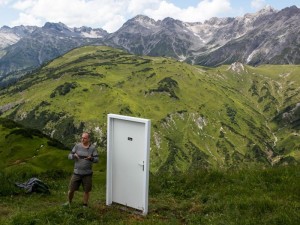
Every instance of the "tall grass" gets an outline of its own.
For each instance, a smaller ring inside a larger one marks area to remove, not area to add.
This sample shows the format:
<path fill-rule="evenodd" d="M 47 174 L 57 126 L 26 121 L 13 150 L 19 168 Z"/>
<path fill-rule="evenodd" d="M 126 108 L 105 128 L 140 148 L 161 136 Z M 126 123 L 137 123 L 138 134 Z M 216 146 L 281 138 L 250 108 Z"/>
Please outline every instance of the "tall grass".
<path fill-rule="evenodd" d="M 177 207 L 182 208 L 184 215 L 174 213 L 174 216 L 178 216 L 187 223 L 196 224 L 297 224 L 300 218 L 299 214 L 300 206 L 300 173 L 299 166 L 290 166 L 265 169 L 249 169 L 230 171 L 199 171 L 192 174 L 184 174 L 173 176 L 160 176 L 155 178 L 156 182 L 152 182 L 152 191 L 159 195 L 169 195 L 175 200 Z M 161 181 L 156 180 L 161 178 Z"/>
<path fill-rule="evenodd" d="M 109 207 L 105 205 L 105 171 L 96 171 L 94 178 L 94 185 L 89 208 L 84 210 L 81 207 L 82 191 L 76 193 L 73 205 L 69 208 L 62 208 L 61 204 L 66 200 L 66 196 L 69 174 L 62 171 L 57 171 L 41 174 L 40 177 L 46 181 L 50 187 L 51 195 L 24 194 L 17 191 L 11 192 L 5 192 L 5 186 L 1 185 L 0 189 L 2 194 L 0 198 L 0 224 L 123 224 L 243 224 L 275 224 L 296 225 L 300 220 L 300 166 L 287 166 L 272 168 L 253 168 L 223 171 L 213 170 L 202 170 L 186 173 L 170 174 L 166 173 L 150 175 L 149 214 L 144 217 L 129 209 L 125 211 L 115 204 Z M 7 182 L 7 177 L 1 174 L 1 184 Z"/>

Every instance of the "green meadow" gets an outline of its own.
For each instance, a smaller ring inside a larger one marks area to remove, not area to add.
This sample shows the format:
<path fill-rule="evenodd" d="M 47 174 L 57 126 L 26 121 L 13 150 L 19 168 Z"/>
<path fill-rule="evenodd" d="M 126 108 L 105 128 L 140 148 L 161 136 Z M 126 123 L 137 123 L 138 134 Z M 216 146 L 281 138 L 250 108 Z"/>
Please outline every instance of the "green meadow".
<path fill-rule="evenodd" d="M 296 65 L 264 65 L 257 67 L 238 65 L 238 69 L 225 65 L 214 68 L 191 65 L 164 57 L 151 57 L 132 55 L 118 49 L 100 46 L 87 46 L 73 50 L 25 76 L 15 84 L 0 90 L 0 224 L 186 224 L 298 224 L 300 212 L 300 172 L 299 168 L 300 152 L 299 132 L 300 128 L 300 67 Z M 143 217 L 139 212 L 116 205 L 106 206 L 105 201 L 106 177 L 106 130 L 108 113 L 112 113 L 151 119 L 149 214 Z M 89 208 L 81 208 L 82 191 L 77 192 L 71 209 L 60 206 L 67 200 L 68 183 L 74 163 L 67 159 L 68 152 L 79 138 L 82 131 L 89 131 L 97 144 L 101 162 L 94 166 L 94 184 Z M 15 182 L 24 182 L 35 176 L 49 185 L 51 194 L 28 194 L 16 186 Z"/>
<path fill-rule="evenodd" d="M 0 224 L 114 224 L 218 224 L 298 224 L 300 205 L 300 181 L 299 166 L 292 166 L 269 168 L 254 168 L 250 169 L 222 171 L 216 170 L 199 170 L 192 173 L 179 173 L 175 175 L 166 174 L 150 174 L 149 211 L 147 216 L 143 216 L 137 211 L 114 204 L 110 206 L 105 205 L 105 160 L 103 157 L 99 165 L 95 165 L 94 182 L 89 208 L 82 208 L 82 190 L 77 191 L 70 209 L 62 206 L 66 199 L 69 179 L 71 170 L 47 170 L 38 174 L 34 172 L 22 172 L 10 174 L 8 169 L 5 173 L 1 172 L 0 205 Z M 27 194 L 13 185 L 14 181 L 23 181 L 32 176 L 38 177 L 50 187 L 50 194 Z M 67 166 L 65 153 L 63 161 Z"/>

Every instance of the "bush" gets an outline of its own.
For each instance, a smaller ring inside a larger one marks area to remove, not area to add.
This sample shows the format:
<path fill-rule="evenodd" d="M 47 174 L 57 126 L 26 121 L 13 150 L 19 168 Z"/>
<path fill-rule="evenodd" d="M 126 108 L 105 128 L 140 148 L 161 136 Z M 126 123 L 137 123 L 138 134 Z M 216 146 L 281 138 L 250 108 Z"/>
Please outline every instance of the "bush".
<path fill-rule="evenodd" d="M 51 94 L 50 97 L 52 98 L 58 95 L 64 96 L 65 95 L 71 91 L 71 89 L 75 89 L 77 87 L 77 83 L 76 82 L 72 82 L 72 83 L 67 82 L 63 84 L 58 86 Z"/>
<path fill-rule="evenodd" d="M 21 127 L 23 126 L 17 123 L 12 120 L 4 118 L 0 118 L 0 124 L 4 127 L 10 129 Z"/>

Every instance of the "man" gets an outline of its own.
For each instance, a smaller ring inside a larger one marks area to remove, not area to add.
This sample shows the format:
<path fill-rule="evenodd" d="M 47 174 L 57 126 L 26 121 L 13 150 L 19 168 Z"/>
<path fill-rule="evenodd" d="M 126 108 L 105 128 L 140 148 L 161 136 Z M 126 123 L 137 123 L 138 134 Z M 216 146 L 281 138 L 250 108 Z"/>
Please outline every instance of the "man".
<path fill-rule="evenodd" d="M 83 198 L 83 206 L 87 208 L 90 192 L 92 189 L 92 176 L 93 172 L 92 167 L 93 163 L 97 163 L 99 160 L 97 151 L 94 145 L 91 145 L 90 141 L 90 137 L 89 133 L 85 132 L 81 136 L 81 143 L 76 144 L 68 156 L 68 158 L 75 161 L 74 168 L 74 172 L 71 178 L 69 186 L 68 197 L 68 202 L 63 205 L 68 206 L 71 204 L 75 193 L 79 188 L 82 183 L 83 186 L 84 193 Z"/>

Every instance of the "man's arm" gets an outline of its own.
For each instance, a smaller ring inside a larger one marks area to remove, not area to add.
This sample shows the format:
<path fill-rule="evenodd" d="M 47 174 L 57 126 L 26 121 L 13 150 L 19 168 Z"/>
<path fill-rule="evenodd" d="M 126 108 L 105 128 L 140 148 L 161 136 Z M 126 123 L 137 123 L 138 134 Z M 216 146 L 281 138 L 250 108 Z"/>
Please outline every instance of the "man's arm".
<path fill-rule="evenodd" d="M 93 154 L 85 158 L 86 159 L 92 161 L 94 163 L 95 163 L 99 162 L 99 158 L 98 153 L 96 149 L 93 149 L 95 150 L 91 153 Z"/>
<path fill-rule="evenodd" d="M 78 154 L 76 152 L 76 144 L 71 151 L 68 156 L 68 159 L 74 160 L 78 160 L 79 158 Z"/>

